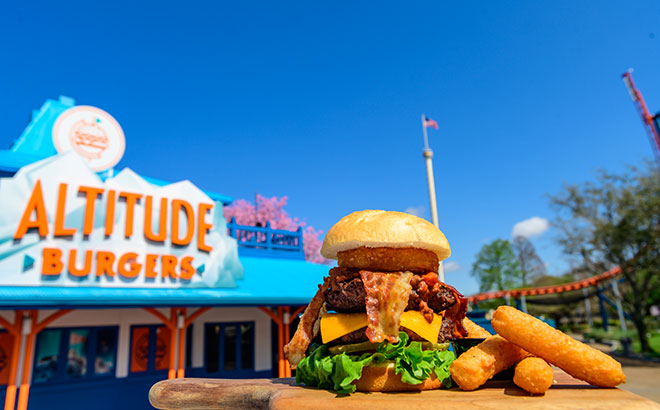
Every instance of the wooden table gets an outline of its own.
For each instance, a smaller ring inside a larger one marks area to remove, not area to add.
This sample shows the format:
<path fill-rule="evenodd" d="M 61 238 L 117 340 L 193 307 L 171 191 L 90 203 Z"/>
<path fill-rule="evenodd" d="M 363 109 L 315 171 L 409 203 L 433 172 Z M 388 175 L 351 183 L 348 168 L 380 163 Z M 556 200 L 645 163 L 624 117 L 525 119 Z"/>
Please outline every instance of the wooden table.
<path fill-rule="evenodd" d="M 268 379 L 177 379 L 161 381 L 151 388 L 149 398 L 153 406 L 159 409 L 176 410 L 241 409 L 302 409 L 319 410 L 323 409 L 342 410 L 365 409 L 377 410 L 386 409 L 422 410 L 433 409 L 470 409 L 474 408 L 503 409 L 566 409 L 570 408 L 631 410 L 636 409 L 660 409 L 659 404 L 629 392 L 616 388 L 612 389 L 598 388 L 575 379 L 560 370 L 555 370 L 555 384 L 542 396 L 531 396 L 514 385 L 512 381 L 490 381 L 483 387 L 473 392 L 464 392 L 458 389 L 426 391 L 419 393 L 356 393 L 346 396 L 340 396 L 331 392 L 297 385 L 294 378 Z"/>

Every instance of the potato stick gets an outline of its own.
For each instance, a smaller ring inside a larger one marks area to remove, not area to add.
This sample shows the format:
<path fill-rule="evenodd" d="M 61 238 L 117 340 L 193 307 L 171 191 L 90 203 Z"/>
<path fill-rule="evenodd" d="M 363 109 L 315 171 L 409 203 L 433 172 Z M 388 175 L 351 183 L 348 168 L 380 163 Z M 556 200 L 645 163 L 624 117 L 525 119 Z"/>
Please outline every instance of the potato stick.
<path fill-rule="evenodd" d="M 487 338 L 492 335 L 489 332 L 466 317 L 464 318 L 462 323 L 464 328 L 468 331 L 468 338 Z"/>
<path fill-rule="evenodd" d="M 525 355 L 521 349 L 510 343 L 500 336 L 495 335 L 489 337 L 483 342 L 478 345 L 471 348 L 455 360 L 450 367 L 450 373 L 453 379 L 459 386 L 463 390 L 473 390 L 482 385 L 497 373 L 508 368 Z"/>
<path fill-rule="evenodd" d="M 613 387 L 625 382 L 625 376 L 619 363 L 609 356 L 566 335 L 562 332 L 533 317 L 514 308 L 506 306 L 500 306 L 494 314 L 491 323 L 497 333 L 516 345 L 560 368 L 574 377 L 588 382 L 593 385 L 604 387 Z"/>
<path fill-rule="evenodd" d="M 542 394 L 549 389 L 553 381 L 553 371 L 550 365 L 542 359 L 534 356 L 530 356 L 521 360 L 516 366 L 513 380 L 516 385 L 528 392 L 534 394 Z"/>

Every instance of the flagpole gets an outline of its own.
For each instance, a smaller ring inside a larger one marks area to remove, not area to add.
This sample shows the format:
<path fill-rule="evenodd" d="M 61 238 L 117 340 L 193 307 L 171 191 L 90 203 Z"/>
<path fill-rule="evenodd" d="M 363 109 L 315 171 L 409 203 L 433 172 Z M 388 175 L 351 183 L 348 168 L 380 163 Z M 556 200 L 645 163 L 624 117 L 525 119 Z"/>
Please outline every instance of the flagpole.
<path fill-rule="evenodd" d="M 430 150 L 428 143 L 427 128 L 426 130 L 425 122 L 425 118 L 426 118 L 425 114 L 422 114 L 421 117 L 422 125 L 424 140 L 424 150 Z"/>
<path fill-rule="evenodd" d="M 433 153 L 428 144 L 427 128 L 425 125 L 425 114 L 422 114 L 421 118 L 424 140 L 424 146 L 423 155 L 425 159 L 426 165 L 428 186 L 432 220 L 433 224 L 437 227 L 439 227 L 436 198 L 434 178 L 432 162 Z"/>
<path fill-rule="evenodd" d="M 424 145 L 423 156 L 425 159 L 429 196 L 431 211 L 432 221 L 435 226 L 439 228 L 438 214 L 433 169 L 432 161 L 433 153 L 429 146 L 428 141 L 427 128 L 425 124 L 425 114 L 421 114 L 421 118 L 424 140 Z M 444 271 L 442 262 L 440 262 L 438 270 L 439 280 L 444 283 Z"/>

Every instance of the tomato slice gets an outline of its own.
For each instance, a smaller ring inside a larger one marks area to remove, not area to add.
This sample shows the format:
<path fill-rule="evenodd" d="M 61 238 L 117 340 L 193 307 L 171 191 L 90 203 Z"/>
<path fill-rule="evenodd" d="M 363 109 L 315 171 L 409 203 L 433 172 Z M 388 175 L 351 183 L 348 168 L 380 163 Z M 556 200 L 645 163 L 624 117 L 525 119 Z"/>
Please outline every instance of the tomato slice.
<path fill-rule="evenodd" d="M 422 278 L 426 283 L 429 287 L 431 287 L 435 285 L 435 284 L 439 282 L 438 278 L 438 274 L 434 272 L 429 272 L 422 276 Z"/>

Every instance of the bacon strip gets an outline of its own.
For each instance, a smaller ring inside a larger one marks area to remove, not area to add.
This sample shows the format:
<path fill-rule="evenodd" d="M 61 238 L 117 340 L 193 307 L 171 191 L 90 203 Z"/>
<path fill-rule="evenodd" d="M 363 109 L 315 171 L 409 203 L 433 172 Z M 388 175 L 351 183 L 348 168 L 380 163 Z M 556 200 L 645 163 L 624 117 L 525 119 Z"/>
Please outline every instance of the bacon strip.
<path fill-rule="evenodd" d="M 453 334 L 454 338 L 463 338 L 468 336 L 467 330 L 463 327 L 462 322 L 466 316 L 467 308 L 467 298 L 465 297 L 453 287 L 445 283 L 442 284 L 452 291 L 457 301 L 454 305 L 445 311 L 445 318 L 452 319 L 454 326 Z"/>
<path fill-rule="evenodd" d="M 322 285 L 319 285 L 319 288 L 302 315 L 295 333 L 288 345 L 284 346 L 284 353 L 291 365 L 292 370 L 296 368 L 298 363 L 305 357 L 305 353 L 315 334 L 314 329 L 314 325 L 319 318 L 319 314 L 324 305 L 325 301 L 323 295 L 329 284 L 329 277 L 325 277 Z M 316 332 L 319 332 L 317 327 Z"/>
<path fill-rule="evenodd" d="M 408 304 L 409 295 L 412 288 L 410 282 L 413 275 L 412 272 L 395 272 L 391 273 L 375 272 L 361 270 L 360 274 L 366 293 L 366 308 L 368 324 L 366 334 L 369 340 L 374 343 L 381 342 L 386 339 L 393 343 L 398 342 L 398 335 L 401 315 Z"/>

